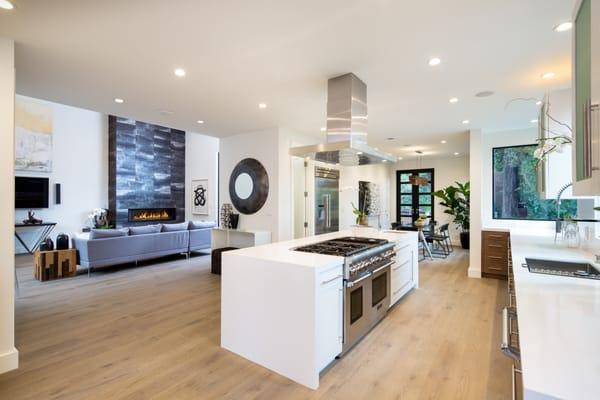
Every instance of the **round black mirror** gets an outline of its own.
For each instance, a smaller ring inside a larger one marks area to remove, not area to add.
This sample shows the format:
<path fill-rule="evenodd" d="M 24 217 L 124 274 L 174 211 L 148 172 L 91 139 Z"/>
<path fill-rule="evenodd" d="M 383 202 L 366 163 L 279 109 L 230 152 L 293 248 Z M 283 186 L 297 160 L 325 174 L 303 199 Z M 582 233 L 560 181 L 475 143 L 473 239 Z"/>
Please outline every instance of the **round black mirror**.
<path fill-rule="evenodd" d="M 238 163 L 231 174 L 229 184 L 229 194 L 233 205 L 241 214 L 253 214 L 260 210 L 267 200 L 269 188 L 268 174 L 264 167 L 257 159 L 247 158 Z"/>

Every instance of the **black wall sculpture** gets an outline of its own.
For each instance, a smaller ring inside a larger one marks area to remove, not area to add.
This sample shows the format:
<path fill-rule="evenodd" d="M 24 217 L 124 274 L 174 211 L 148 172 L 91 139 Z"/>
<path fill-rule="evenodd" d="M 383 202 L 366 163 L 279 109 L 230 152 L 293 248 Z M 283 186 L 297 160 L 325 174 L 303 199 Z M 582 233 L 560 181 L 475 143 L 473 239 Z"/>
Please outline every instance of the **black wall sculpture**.
<path fill-rule="evenodd" d="M 269 181 L 267 172 L 263 165 L 258 160 L 251 158 L 246 158 L 239 162 L 235 167 L 230 177 L 229 184 L 229 192 L 231 201 L 236 209 L 243 214 L 254 214 L 262 208 L 268 198 L 269 188 Z M 236 191 L 235 183 L 240 174 L 249 174 L 252 181 L 252 190 L 248 198 L 241 198 Z"/>
<path fill-rule="evenodd" d="M 128 209 L 153 208 L 176 208 L 175 222 L 182 222 L 185 218 L 185 132 L 111 115 L 109 119 L 109 207 L 111 224 L 118 227 L 143 224 L 145 222 L 129 222 Z"/>

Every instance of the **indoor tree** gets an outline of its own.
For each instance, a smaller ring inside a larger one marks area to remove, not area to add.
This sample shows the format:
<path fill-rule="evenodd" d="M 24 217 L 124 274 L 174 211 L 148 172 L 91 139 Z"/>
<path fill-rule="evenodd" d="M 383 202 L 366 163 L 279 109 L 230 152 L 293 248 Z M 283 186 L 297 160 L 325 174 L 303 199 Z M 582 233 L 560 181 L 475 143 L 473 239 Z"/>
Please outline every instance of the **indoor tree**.
<path fill-rule="evenodd" d="M 446 208 L 444 212 L 454 217 L 454 223 L 456 223 L 461 230 L 460 237 L 462 247 L 468 250 L 469 246 L 470 210 L 470 181 L 463 184 L 456 182 L 456 186 L 451 185 L 443 189 L 437 191 L 432 194 L 441 199 L 440 205 Z"/>

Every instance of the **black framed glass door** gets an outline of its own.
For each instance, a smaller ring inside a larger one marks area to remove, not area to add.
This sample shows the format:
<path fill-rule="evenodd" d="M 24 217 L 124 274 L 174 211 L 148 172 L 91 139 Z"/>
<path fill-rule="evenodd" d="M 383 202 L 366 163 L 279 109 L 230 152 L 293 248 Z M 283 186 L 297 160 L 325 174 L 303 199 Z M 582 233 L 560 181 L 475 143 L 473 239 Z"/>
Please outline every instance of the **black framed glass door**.
<path fill-rule="evenodd" d="M 420 215 L 424 215 L 434 221 L 433 192 L 435 191 L 434 180 L 434 169 L 415 169 L 413 170 L 398 170 L 396 173 L 396 189 L 397 193 L 396 210 L 396 221 L 404 225 L 412 224 Z M 413 185 L 411 177 L 421 177 L 427 179 L 428 183 L 425 185 Z"/>

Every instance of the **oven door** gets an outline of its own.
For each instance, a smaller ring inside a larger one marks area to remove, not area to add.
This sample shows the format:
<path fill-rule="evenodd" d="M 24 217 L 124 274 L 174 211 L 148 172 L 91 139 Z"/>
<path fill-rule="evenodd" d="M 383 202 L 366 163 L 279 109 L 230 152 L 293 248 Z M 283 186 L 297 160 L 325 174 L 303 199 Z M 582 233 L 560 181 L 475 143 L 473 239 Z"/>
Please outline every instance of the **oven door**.
<path fill-rule="evenodd" d="M 348 282 L 345 289 L 344 308 L 344 333 L 343 354 L 355 344 L 369 331 L 371 324 L 370 314 L 371 306 L 371 283 L 370 274 L 353 282 Z"/>
<path fill-rule="evenodd" d="M 385 315 L 390 305 L 391 297 L 390 293 L 391 289 L 391 281 L 390 276 L 391 272 L 390 263 L 388 263 L 373 272 L 370 280 L 371 290 L 371 296 L 369 300 L 370 314 L 369 319 L 372 327 L 379 322 Z"/>

